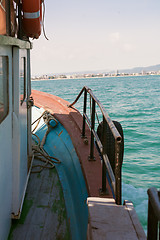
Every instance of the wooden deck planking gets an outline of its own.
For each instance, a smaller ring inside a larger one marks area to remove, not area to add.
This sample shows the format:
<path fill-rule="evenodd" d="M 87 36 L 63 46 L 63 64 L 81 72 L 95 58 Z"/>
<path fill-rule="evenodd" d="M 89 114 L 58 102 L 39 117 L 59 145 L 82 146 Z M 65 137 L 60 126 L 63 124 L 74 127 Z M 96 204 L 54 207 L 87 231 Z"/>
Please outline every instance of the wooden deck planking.
<path fill-rule="evenodd" d="M 31 173 L 31 174 L 27 189 L 24 204 L 22 211 L 21 218 L 18 220 L 14 220 L 12 226 L 9 237 L 9 239 L 18 240 L 33 240 L 37 239 L 41 240 L 62 239 L 70 239 L 69 226 L 68 228 L 67 218 L 64 199 L 62 190 L 60 182 L 57 174 L 56 169 L 45 169 L 40 173 Z"/>

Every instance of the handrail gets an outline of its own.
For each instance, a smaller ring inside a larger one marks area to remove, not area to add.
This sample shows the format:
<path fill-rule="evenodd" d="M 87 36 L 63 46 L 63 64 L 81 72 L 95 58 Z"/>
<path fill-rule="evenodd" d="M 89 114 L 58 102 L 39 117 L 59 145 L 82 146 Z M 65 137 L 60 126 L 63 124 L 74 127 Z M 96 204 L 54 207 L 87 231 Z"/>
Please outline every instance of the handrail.
<path fill-rule="evenodd" d="M 81 96 L 84 91 L 86 90 L 91 96 L 100 108 L 101 111 L 111 130 L 112 130 L 113 136 L 118 140 L 116 141 L 121 141 L 121 137 L 119 133 L 115 127 L 109 116 L 106 111 L 103 105 L 97 98 L 93 93 L 91 89 L 86 86 L 84 86 L 73 103 L 72 103 L 67 107 L 72 107 L 78 100 Z"/>
<path fill-rule="evenodd" d="M 83 116 L 82 137 L 85 137 L 85 126 L 86 120 L 91 130 L 91 134 L 90 153 L 89 160 L 95 160 L 94 157 L 94 140 L 96 140 L 96 142 L 99 148 L 102 158 L 102 186 L 101 193 L 104 194 L 106 193 L 106 169 L 107 169 L 111 182 L 115 196 L 116 202 L 117 204 L 121 204 L 121 174 L 120 153 L 120 146 L 122 139 L 122 138 L 106 111 L 103 105 L 102 104 L 93 93 L 91 89 L 86 86 L 84 86 L 78 95 L 73 103 L 72 103 L 67 107 L 72 107 L 79 99 L 83 93 L 84 91 L 84 97 Z M 114 174 L 107 155 L 106 143 L 107 141 L 106 137 L 106 133 L 107 123 L 113 135 L 115 142 L 115 165 Z M 95 110 L 96 104 L 98 105 L 100 109 L 103 116 L 103 138 L 102 143 L 99 137 L 94 128 L 95 128 L 95 115 L 96 111 Z M 89 94 L 92 99 L 92 106 L 90 110 L 91 112 L 91 121 L 89 118 L 86 113 L 87 105 L 87 93 Z"/>
<path fill-rule="evenodd" d="M 157 189 L 153 187 L 149 189 L 148 188 L 147 194 L 148 192 L 148 218 L 147 235 L 147 239 L 150 240 L 155 240 L 160 239 L 160 224 L 159 226 L 159 230 L 158 229 L 158 223 L 160 223 L 160 191 L 157 191 Z M 158 230 L 159 232 L 159 234 L 158 234 Z M 158 235 L 159 235 L 159 237 L 158 239 Z"/>

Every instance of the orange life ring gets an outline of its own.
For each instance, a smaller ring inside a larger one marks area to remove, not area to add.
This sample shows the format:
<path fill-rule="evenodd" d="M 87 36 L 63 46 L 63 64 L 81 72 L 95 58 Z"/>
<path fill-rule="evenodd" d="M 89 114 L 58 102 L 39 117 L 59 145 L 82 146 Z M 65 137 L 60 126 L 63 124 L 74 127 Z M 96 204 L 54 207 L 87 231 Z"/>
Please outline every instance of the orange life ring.
<path fill-rule="evenodd" d="M 38 38 L 39 38 L 40 34 L 41 34 L 42 16 L 42 1 L 40 0 L 22 0 L 23 19 L 23 21 L 22 21 L 24 33 L 25 33 L 27 37 Z"/>

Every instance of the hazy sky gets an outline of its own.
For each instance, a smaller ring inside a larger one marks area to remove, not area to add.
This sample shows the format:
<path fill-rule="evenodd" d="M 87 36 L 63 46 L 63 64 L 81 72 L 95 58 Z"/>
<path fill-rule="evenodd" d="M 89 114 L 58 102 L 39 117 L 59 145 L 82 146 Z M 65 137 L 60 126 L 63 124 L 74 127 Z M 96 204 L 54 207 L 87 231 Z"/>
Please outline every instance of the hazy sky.
<path fill-rule="evenodd" d="M 101 70 L 105 69 L 112 70 L 142 66 L 156 65 L 160 63 L 160 0 L 53 0 L 45 0 L 46 9 L 45 20 L 45 30 L 49 40 L 48 42 L 42 34 L 39 39 L 33 41 L 33 50 L 31 51 L 32 63 L 32 75 L 38 74 L 56 73 L 91 70 Z"/>

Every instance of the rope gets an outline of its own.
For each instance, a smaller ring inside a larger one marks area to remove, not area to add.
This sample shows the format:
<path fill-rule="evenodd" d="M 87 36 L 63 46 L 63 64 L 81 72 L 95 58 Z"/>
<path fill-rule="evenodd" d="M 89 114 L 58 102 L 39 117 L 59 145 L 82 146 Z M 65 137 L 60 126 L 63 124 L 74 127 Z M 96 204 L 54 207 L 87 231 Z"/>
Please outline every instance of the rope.
<path fill-rule="evenodd" d="M 4 6 L 2 4 L 2 0 L 0 1 L 0 5 L 4 12 L 6 12 L 6 10 Z"/>
<path fill-rule="evenodd" d="M 45 143 L 47 136 L 51 129 L 55 128 L 57 126 L 58 122 L 49 112 L 45 110 L 40 117 L 35 120 L 32 124 L 32 125 L 36 123 L 37 122 L 36 126 L 32 132 L 32 135 L 36 137 L 38 142 L 36 143 L 38 144 L 32 145 L 33 157 L 33 159 L 36 159 L 42 162 L 44 162 L 44 164 L 40 164 L 34 165 L 33 164 L 32 169 L 34 168 L 38 168 L 40 169 L 33 171 L 33 170 L 30 172 L 35 173 L 39 173 L 45 168 L 51 169 L 55 167 L 54 163 L 55 164 L 59 164 L 60 162 L 60 160 L 56 158 L 51 156 L 45 151 L 43 147 Z M 42 117 L 44 118 L 44 121 L 48 127 L 48 128 L 42 140 L 41 142 L 40 139 L 37 135 L 33 133 L 38 126 Z M 50 123 L 51 120 L 53 120 L 56 122 L 55 126 L 51 126 Z M 51 166 L 48 166 L 49 165 Z"/>
<path fill-rule="evenodd" d="M 45 10 L 45 5 L 44 0 L 42 1 L 43 7 L 43 14 L 42 21 L 43 31 L 44 37 L 47 39 L 45 40 L 49 40 L 47 36 L 46 36 L 44 24 Z"/>
<path fill-rule="evenodd" d="M 47 111 L 45 110 L 40 117 L 35 120 L 31 125 L 33 125 L 38 121 L 37 125 L 35 127 L 32 131 L 32 133 L 35 131 L 39 124 L 41 119 Z"/>
<path fill-rule="evenodd" d="M 54 163 L 55 164 L 59 164 L 60 162 L 60 160 L 54 157 L 50 156 L 49 156 L 47 152 L 45 152 L 45 150 L 39 146 L 33 145 L 35 146 L 32 146 L 33 153 L 34 159 L 36 159 L 42 162 L 44 162 L 44 164 L 40 164 L 32 165 L 32 169 L 34 168 L 38 168 L 40 169 L 33 171 L 33 170 L 30 172 L 35 173 L 39 173 L 45 168 L 51 169 L 55 167 Z M 37 135 L 36 137 L 38 137 Z M 48 166 L 49 165 L 51 166 Z"/>

